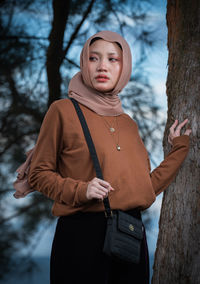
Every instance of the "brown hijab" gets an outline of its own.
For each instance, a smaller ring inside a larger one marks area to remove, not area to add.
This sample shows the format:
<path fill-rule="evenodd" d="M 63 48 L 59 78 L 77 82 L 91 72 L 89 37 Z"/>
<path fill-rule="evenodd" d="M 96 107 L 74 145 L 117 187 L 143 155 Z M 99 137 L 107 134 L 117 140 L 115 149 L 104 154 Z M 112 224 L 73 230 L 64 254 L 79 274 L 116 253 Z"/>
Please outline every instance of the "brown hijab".
<path fill-rule="evenodd" d="M 108 31 L 101 31 L 88 39 L 85 44 L 82 50 L 80 57 L 80 67 L 81 71 L 76 74 L 71 80 L 69 84 L 68 92 L 70 97 L 75 99 L 82 104 L 86 106 L 98 114 L 104 116 L 115 116 L 120 115 L 123 111 L 120 100 L 118 95 L 128 82 L 130 78 L 131 74 L 132 66 L 131 61 L 132 63 L 131 52 L 128 43 L 118 34 L 114 32 Z M 88 69 L 89 48 L 91 40 L 96 37 L 100 38 L 106 41 L 113 42 L 117 42 L 121 45 L 122 49 L 122 60 L 123 64 L 121 74 L 119 79 L 114 89 L 108 93 L 104 93 L 100 92 L 93 88 L 90 79 Z"/>

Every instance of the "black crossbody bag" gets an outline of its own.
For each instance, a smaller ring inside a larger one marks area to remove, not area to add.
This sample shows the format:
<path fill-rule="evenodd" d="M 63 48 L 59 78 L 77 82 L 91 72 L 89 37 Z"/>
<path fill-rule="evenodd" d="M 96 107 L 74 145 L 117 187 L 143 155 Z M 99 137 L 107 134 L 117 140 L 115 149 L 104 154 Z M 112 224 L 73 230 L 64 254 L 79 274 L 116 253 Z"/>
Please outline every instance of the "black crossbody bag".
<path fill-rule="evenodd" d="M 103 201 L 105 209 L 105 215 L 107 219 L 107 226 L 105 238 L 104 243 L 103 252 L 111 257 L 121 261 L 138 264 L 140 261 L 141 249 L 141 245 L 143 238 L 144 234 L 143 229 L 143 224 L 141 218 L 137 218 L 126 213 L 120 210 L 111 210 L 109 200 L 107 196 Z M 93 161 L 94 167 L 96 171 L 96 176 L 101 179 L 103 179 L 102 173 L 95 147 L 93 142 L 84 116 L 77 101 L 71 98 L 72 103 L 73 103 L 80 121 L 89 150 Z"/>

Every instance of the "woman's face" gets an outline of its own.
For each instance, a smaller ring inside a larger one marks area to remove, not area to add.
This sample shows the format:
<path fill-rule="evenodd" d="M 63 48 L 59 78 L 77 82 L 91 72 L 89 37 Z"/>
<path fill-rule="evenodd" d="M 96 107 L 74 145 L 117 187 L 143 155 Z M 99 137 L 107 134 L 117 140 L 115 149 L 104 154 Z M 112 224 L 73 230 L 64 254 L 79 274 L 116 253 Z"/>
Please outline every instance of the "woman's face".
<path fill-rule="evenodd" d="M 90 79 L 93 87 L 97 90 L 101 92 L 108 92 L 112 90 L 116 85 L 120 76 L 122 68 L 122 51 L 120 47 L 115 43 L 113 43 L 100 39 L 91 44 L 89 48 L 89 59 L 88 66 Z"/>

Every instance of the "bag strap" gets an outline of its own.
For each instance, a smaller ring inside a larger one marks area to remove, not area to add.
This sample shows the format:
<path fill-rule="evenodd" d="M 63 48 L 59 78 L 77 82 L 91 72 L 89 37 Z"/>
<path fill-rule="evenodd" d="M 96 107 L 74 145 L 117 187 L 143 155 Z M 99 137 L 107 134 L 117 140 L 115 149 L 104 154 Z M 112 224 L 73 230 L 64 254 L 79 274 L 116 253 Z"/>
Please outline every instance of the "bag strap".
<path fill-rule="evenodd" d="M 88 148 L 90 152 L 94 167 L 96 172 L 96 176 L 101 179 L 103 179 L 103 176 L 98 158 L 94 144 L 86 121 L 82 111 L 78 103 L 75 99 L 71 98 L 70 98 L 74 106 L 81 124 L 83 131 L 87 144 Z M 107 197 L 103 199 L 103 201 L 105 209 L 105 213 L 106 217 L 110 217 L 112 214 L 108 197 Z"/>

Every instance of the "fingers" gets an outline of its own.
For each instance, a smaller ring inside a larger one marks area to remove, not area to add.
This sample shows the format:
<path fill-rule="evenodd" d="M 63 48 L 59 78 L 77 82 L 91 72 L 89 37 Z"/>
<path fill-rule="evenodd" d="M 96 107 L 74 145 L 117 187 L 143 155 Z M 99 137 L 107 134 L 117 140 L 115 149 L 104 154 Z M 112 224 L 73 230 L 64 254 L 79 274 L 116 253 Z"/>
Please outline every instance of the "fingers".
<path fill-rule="evenodd" d="M 168 139 L 169 144 L 173 145 L 172 144 L 172 140 L 170 135 L 169 134 Z"/>
<path fill-rule="evenodd" d="M 184 135 L 188 135 L 189 136 L 191 134 L 192 130 L 191 129 L 187 129 L 184 134 Z"/>
<path fill-rule="evenodd" d="M 176 130 L 177 131 L 179 132 L 179 136 L 180 134 L 180 130 L 183 129 L 181 128 L 185 126 L 185 125 L 188 121 L 188 119 L 186 119 L 181 123 L 179 124 Z"/>
<path fill-rule="evenodd" d="M 178 124 L 178 121 L 177 118 L 170 128 L 170 132 L 174 132 L 174 130 Z"/>
<path fill-rule="evenodd" d="M 172 140 L 176 137 L 180 136 L 181 134 L 181 129 L 188 123 L 188 119 L 186 119 L 181 123 L 178 125 L 178 121 L 177 118 L 170 128 L 170 132 L 168 137 L 168 141 L 171 145 L 172 144 Z M 189 134 L 193 131 L 192 130 L 188 128 L 185 132 L 184 135 L 191 135 Z"/>
<path fill-rule="evenodd" d="M 89 182 L 86 194 L 86 196 L 89 200 L 94 199 L 98 199 L 102 200 L 106 197 L 107 197 L 109 192 L 114 190 L 111 185 L 107 182 L 103 180 L 96 178 L 95 178 Z"/>
<path fill-rule="evenodd" d="M 105 188 L 107 188 L 111 190 L 114 190 L 111 185 L 107 182 L 103 180 L 96 178 L 95 179 L 99 184 Z"/>
<path fill-rule="evenodd" d="M 172 141 L 175 136 L 175 128 L 176 128 L 178 124 L 178 120 L 176 119 L 174 123 L 172 125 L 169 130 L 168 141 L 172 146 Z"/>

